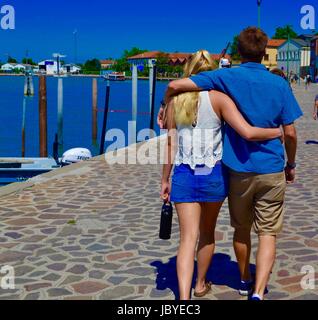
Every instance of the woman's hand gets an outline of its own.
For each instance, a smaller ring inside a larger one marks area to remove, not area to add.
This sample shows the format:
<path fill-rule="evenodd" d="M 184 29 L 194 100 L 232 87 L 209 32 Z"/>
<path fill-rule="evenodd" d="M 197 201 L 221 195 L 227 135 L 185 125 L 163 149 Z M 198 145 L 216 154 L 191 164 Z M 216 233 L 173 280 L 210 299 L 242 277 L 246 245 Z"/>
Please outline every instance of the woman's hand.
<path fill-rule="evenodd" d="M 165 203 L 170 202 L 171 185 L 171 183 L 169 181 L 163 180 L 161 184 L 161 190 L 160 197 Z"/>
<path fill-rule="evenodd" d="M 317 120 L 317 113 L 315 111 L 313 114 L 313 119 L 316 120 Z"/>

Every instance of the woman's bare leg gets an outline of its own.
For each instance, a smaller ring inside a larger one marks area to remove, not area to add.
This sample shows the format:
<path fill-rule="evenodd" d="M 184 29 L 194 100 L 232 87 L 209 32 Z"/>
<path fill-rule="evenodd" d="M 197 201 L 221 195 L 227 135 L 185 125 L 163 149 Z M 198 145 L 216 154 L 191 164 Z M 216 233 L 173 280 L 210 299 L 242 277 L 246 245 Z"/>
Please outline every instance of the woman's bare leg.
<path fill-rule="evenodd" d="M 178 276 L 179 288 L 180 300 L 189 300 L 191 293 L 191 286 L 193 277 L 195 252 L 199 231 L 201 211 L 201 205 L 198 203 L 184 203 L 180 204 L 176 204 L 176 207 L 178 215 L 180 228 L 180 244 L 177 259 L 177 272 Z"/>
<path fill-rule="evenodd" d="M 205 289 L 206 279 L 206 275 L 211 263 L 215 248 L 215 229 L 218 216 L 223 203 L 222 201 L 218 203 L 206 203 L 202 204 L 202 209 L 200 225 L 200 236 L 197 255 L 197 260 L 198 272 L 195 290 L 195 292 L 203 292 Z"/>

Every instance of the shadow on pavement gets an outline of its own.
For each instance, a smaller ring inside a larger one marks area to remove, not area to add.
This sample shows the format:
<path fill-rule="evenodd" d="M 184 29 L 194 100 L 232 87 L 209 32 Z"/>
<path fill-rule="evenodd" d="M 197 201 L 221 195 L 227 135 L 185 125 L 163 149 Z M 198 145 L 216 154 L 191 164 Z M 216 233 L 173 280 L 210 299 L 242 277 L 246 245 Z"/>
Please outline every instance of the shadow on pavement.
<path fill-rule="evenodd" d="M 240 282 L 240 276 L 237 261 L 232 261 L 230 256 L 222 253 L 218 253 L 214 255 L 212 263 L 208 271 L 207 277 L 207 281 L 211 281 L 215 285 L 221 285 L 226 286 L 234 290 L 238 290 Z M 157 268 L 156 290 L 161 290 L 170 289 L 174 294 L 177 300 L 179 299 L 178 292 L 178 282 L 176 270 L 176 257 L 172 257 L 166 265 L 160 261 L 154 261 L 150 265 Z M 195 262 L 195 270 L 192 284 L 192 288 L 194 288 L 197 270 L 197 266 Z M 251 265 L 250 268 L 252 274 L 255 274 L 255 265 Z"/>
<path fill-rule="evenodd" d="M 313 140 L 309 140 L 305 142 L 307 145 L 313 144 L 318 145 L 318 141 Z"/>

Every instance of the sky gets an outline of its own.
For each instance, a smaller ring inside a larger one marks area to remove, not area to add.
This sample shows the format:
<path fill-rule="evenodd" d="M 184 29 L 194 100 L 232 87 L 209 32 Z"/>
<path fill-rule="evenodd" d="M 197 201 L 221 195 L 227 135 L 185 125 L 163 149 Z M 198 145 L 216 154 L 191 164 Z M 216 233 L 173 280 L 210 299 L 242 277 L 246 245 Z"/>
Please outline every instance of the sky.
<path fill-rule="evenodd" d="M 206 49 L 213 53 L 220 53 L 228 42 L 245 27 L 252 25 L 257 25 L 257 0 L 191 0 L 155 0 L 91 0 L 87 1 L 79 0 L 0 0 L 0 9 L 4 4 L 12 5 L 15 10 L 15 30 L 0 30 L 0 61 L 6 61 L 9 54 L 21 61 L 27 51 L 35 61 L 51 58 L 53 53 L 58 52 L 68 56 L 64 59 L 68 62 L 74 62 L 76 56 L 75 47 L 77 48 L 77 62 L 83 62 L 88 59 L 95 58 L 104 59 L 110 57 L 119 58 L 125 49 L 136 47 L 149 50 L 157 50 L 169 52 L 192 52 L 202 49 Z M 291 24 L 297 33 L 310 33 L 301 29 L 300 22 L 302 16 L 300 12 L 301 7 L 305 5 L 313 5 L 316 9 L 316 19 L 318 24 L 318 0 L 262 0 L 261 27 L 271 36 L 275 33 L 276 27 Z M 74 30 L 77 30 L 77 47 L 75 44 Z"/>

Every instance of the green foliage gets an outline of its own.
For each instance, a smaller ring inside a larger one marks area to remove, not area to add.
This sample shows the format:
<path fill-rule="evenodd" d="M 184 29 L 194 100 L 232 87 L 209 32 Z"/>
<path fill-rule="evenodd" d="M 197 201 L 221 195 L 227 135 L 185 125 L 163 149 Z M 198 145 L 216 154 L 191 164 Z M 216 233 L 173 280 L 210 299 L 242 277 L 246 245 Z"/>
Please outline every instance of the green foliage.
<path fill-rule="evenodd" d="M 168 55 L 164 53 L 160 53 L 157 59 L 157 69 L 159 73 L 165 72 L 169 66 L 169 60 Z"/>
<path fill-rule="evenodd" d="M 230 50 L 230 54 L 231 54 L 233 60 L 240 60 L 241 58 L 241 57 L 238 50 L 238 40 L 239 36 L 237 34 L 236 37 L 235 35 L 231 44 Z"/>
<path fill-rule="evenodd" d="M 284 27 L 280 27 L 276 28 L 276 30 L 275 35 L 271 38 L 276 39 L 288 39 L 288 34 L 291 39 L 293 38 L 297 38 L 297 33 L 293 30 L 293 26 L 291 25 L 287 25 Z"/>
<path fill-rule="evenodd" d="M 130 72 L 130 65 L 128 61 L 127 62 L 127 58 L 146 52 L 147 52 L 147 50 L 143 50 L 136 47 L 134 47 L 130 50 L 125 50 L 124 53 L 121 58 L 117 60 L 112 68 L 114 71 L 119 72 Z"/>
<path fill-rule="evenodd" d="M 10 55 L 8 58 L 8 61 L 6 62 L 11 63 L 18 63 L 18 61 L 12 57 Z"/>
<path fill-rule="evenodd" d="M 99 60 L 95 58 L 91 60 L 87 60 L 83 66 L 83 73 L 86 74 L 99 74 L 99 73 L 101 69 L 101 64 Z"/>
<path fill-rule="evenodd" d="M 30 58 L 23 58 L 22 61 L 23 64 L 36 65 L 36 63 Z"/>

